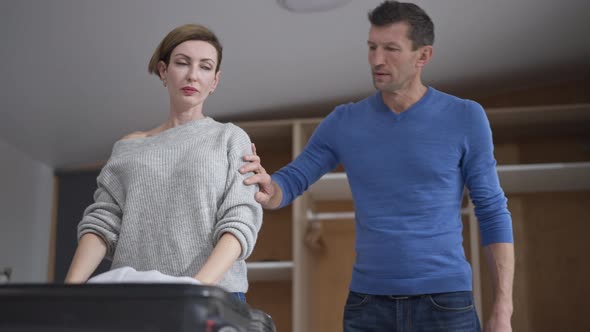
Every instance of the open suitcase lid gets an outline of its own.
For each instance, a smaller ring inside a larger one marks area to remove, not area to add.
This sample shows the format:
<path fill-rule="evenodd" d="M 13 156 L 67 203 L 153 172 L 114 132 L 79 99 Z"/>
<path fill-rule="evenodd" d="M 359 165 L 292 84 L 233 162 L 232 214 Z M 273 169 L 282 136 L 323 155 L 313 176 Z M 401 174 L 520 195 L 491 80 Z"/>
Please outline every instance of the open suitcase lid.
<path fill-rule="evenodd" d="M 143 299 L 168 297 L 183 298 L 190 298 L 196 296 L 210 298 L 215 298 L 222 301 L 234 303 L 241 303 L 234 300 L 231 294 L 216 286 L 169 283 L 115 283 L 71 284 L 44 284 L 0 284 L 0 296 L 37 297 L 37 296 L 50 297 L 81 297 L 90 296 L 96 298 L 104 297 L 108 298 L 119 297 L 119 298 L 130 297 Z"/>
<path fill-rule="evenodd" d="M 63 331 L 90 331 L 228 331 L 274 331 L 274 324 L 267 314 L 265 319 L 269 321 L 269 329 L 251 329 L 259 325 L 260 315 L 252 314 L 253 310 L 245 303 L 235 300 L 231 294 L 218 287 L 212 286 L 181 284 L 161 284 L 117 283 L 115 284 L 14 284 L 0 285 L 0 331 Z"/>

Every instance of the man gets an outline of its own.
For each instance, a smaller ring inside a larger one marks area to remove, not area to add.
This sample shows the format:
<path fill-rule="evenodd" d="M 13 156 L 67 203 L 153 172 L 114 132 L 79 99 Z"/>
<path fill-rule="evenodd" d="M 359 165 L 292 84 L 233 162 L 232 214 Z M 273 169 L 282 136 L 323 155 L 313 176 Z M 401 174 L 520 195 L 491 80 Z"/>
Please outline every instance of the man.
<path fill-rule="evenodd" d="M 473 305 L 471 269 L 465 257 L 462 242 L 460 209 L 464 186 L 468 188 L 479 222 L 484 250 L 491 271 L 495 294 L 492 315 L 486 325 L 486 331 L 511 331 L 512 299 L 512 284 L 514 268 L 512 224 L 505 197 L 498 180 L 490 127 L 484 111 L 478 103 L 449 95 L 424 85 L 421 80 L 422 69 L 430 62 L 433 53 L 434 27 L 428 15 L 415 4 L 386 1 L 369 13 L 371 25 L 368 41 L 369 57 L 376 94 L 358 102 L 339 106 L 323 120 L 314 133 L 303 152 L 292 162 L 269 177 L 256 155 L 243 157 L 250 162 L 240 172 L 253 171 L 257 174 L 245 180 L 247 184 L 257 183 L 261 187 L 255 198 L 267 209 L 276 209 L 290 203 L 323 175 L 341 163 L 346 170 L 353 196 L 356 213 L 356 244 L 357 254 L 344 315 L 344 331 L 393 331 L 410 326 L 412 331 L 480 331 L 479 321 Z"/>

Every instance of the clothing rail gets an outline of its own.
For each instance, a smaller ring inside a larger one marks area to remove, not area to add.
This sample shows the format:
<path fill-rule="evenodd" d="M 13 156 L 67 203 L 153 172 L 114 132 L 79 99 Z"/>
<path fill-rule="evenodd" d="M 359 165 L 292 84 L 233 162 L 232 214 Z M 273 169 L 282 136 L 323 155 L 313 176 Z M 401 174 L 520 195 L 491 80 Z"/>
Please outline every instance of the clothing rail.
<path fill-rule="evenodd" d="M 324 221 L 343 220 L 355 220 L 355 212 L 324 212 L 318 213 L 308 210 L 307 213 L 307 218 L 308 222 Z M 473 207 L 469 206 L 461 209 L 461 215 L 465 216 L 469 215 L 472 208 Z"/>
<path fill-rule="evenodd" d="M 355 220 L 355 212 L 336 212 L 318 213 L 308 210 L 307 213 L 307 220 L 310 222 L 318 221 L 339 220 Z"/>

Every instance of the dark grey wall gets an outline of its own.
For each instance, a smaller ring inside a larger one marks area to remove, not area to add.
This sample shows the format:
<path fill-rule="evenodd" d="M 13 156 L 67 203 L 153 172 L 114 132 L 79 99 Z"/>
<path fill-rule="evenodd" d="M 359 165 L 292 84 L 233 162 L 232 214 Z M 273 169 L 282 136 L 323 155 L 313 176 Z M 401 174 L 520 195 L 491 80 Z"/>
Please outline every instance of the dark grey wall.
<path fill-rule="evenodd" d="M 58 184 L 58 204 L 56 234 L 56 245 L 55 266 L 54 281 L 58 283 L 63 282 L 76 249 L 77 245 L 77 226 L 81 218 L 86 207 L 93 203 L 93 194 L 97 186 L 95 181 L 100 171 L 79 171 L 75 172 L 57 172 Z M 94 274 L 100 273 L 108 270 L 110 266 L 110 261 L 103 260 L 97 269 Z"/>

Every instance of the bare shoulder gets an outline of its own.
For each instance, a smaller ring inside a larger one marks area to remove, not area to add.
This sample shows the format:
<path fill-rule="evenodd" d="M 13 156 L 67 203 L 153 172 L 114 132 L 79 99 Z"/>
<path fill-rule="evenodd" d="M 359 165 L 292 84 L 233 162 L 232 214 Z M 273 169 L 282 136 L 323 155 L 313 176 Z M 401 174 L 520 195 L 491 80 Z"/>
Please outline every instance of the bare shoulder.
<path fill-rule="evenodd" d="M 144 138 L 148 136 L 148 134 L 147 132 L 137 131 L 132 133 L 131 133 L 121 138 L 121 140 L 139 138 Z"/>

